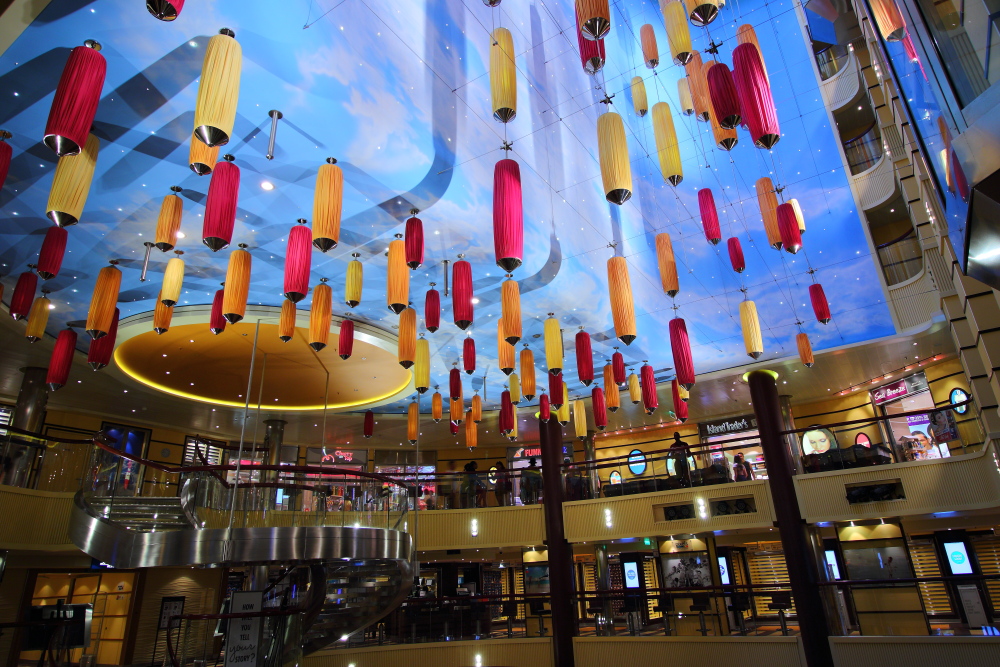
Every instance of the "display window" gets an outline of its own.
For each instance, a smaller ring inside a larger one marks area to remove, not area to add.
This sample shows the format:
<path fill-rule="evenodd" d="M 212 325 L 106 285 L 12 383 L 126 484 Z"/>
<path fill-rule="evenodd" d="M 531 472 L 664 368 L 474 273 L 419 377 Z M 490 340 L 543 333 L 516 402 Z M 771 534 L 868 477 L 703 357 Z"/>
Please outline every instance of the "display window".
<path fill-rule="evenodd" d="M 935 403 L 922 372 L 904 380 L 881 388 L 871 394 L 881 408 L 884 415 L 891 418 L 885 424 L 897 455 L 897 460 L 906 461 L 937 459 L 951 456 L 947 442 L 959 438 L 953 415 L 950 410 L 935 411 Z M 879 401 L 879 397 L 888 398 L 896 387 L 906 390 L 900 398 Z M 928 413 L 905 416 L 901 415 L 926 409 Z"/>
<path fill-rule="evenodd" d="M 97 474 L 93 491 L 98 495 L 133 496 L 139 495 L 142 482 L 142 467 L 138 462 L 101 450 L 96 453 L 95 463 Z M 151 430 L 119 424 L 104 422 L 101 429 L 107 438 L 107 444 L 115 450 L 140 458 L 145 458 L 148 445 L 151 438 Z"/>
<path fill-rule="evenodd" d="M 710 444 L 710 465 L 716 464 L 725 467 L 730 477 L 737 481 L 748 481 L 752 479 L 767 479 L 767 472 L 758 432 L 756 429 L 734 433 L 705 437 L 702 442 Z M 749 479 L 738 478 L 740 471 L 735 468 L 736 456 L 742 453 L 742 461 L 749 465 L 752 475 L 748 475 Z M 725 444 L 711 445 L 712 442 L 729 441 Z M 736 441 L 731 441 L 735 438 L 741 438 Z M 737 446 L 739 449 L 729 449 Z M 727 448 L 724 452 L 723 447 Z"/>

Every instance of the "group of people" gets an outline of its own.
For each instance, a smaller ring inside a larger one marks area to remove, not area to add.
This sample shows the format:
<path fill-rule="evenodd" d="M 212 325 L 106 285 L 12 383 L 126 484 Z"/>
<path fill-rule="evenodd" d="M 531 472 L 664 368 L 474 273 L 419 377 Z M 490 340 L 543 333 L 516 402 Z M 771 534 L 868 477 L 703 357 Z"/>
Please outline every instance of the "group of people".
<path fill-rule="evenodd" d="M 463 508 L 485 507 L 488 486 L 479 472 L 477 461 L 471 461 L 463 467 L 464 472 L 461 487 L 461 503 Z M 521 469 L 519 495 L 522 505 L 538 504 L 542 486 L 541 470 L 535 458 L 531 458 L 527 468 Z M 493 492 L 498 506 L 502 507 L 513 503 L 512 495 L 514 486 L 512 474 L 502 461 L 497 461 L 491 471 L 494 476 Z"/>

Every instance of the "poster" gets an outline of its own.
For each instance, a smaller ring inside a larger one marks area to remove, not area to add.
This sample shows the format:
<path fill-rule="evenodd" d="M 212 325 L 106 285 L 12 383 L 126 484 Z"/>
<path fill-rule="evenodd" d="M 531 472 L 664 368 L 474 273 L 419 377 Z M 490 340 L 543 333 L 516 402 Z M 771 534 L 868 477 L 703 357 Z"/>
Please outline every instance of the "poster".
<path fill-rule="evenodd" d="M 712 584 L 709 558 L 707 553 L 701 552 L 681 552 L 661 556 L 664 584 L 664 588 L 681 588 L 711 586 Z"/>
<path fill-rule="evenodd" d="M 928 415 L 931 430 L 936 444 L 944 444 L 959 438 L 958 429 L 952 410 L 934 411 Z"/>
<path fill-rule="evenodd" d="M 182 615 L 185 601 L 185 596 L 178 596 L 174 597 L 165 597 L 161 598 L 161 604 L 158 627 L 158 630 L 167 630 L 169 627 L 176 628 L 180 627 L 180 619 L 175 619 L 171 625 L 170 620 L 172 617 Z"/>
<path fill-rule="evenodd" d="M 931 413 L 927 414 L 913 415 L 905 417 L 908 433 L 899 437 L 899 444 L 903 449 L 907 460 L 921 460 L 943 458 L 931 432 Z M 898 419 L 893 424 L 898 425 Z"/>
<path fill-rule="evenodd" d="M 235 618 L 230 620 L 226 638 L 225 667 L 254 667 L 260 663 L 262 618 L 258 616 L 249 618 Z M 246 591 L 232 593 L 231 613 L 246 613 L 261 612 L 263 608 L 263 591 Z"/>
<path fill-rule="evenodd" d="M 525 593 L 530 595 L 539 594 L 547 594 L 550 592 L 549 565 L 529 565 L 525 566 L 524 583 Z"/>

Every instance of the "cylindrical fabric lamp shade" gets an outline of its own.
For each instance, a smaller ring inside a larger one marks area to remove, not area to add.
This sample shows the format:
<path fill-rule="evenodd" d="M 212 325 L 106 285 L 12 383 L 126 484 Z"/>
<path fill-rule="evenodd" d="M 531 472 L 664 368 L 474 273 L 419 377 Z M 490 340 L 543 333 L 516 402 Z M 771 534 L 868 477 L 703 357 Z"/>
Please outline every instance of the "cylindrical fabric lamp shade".
<path fill-rule="evenodd" d="M 780 140 L 780 129 L 770 87 L 760 54 L 756 46 L 750 43 L 738 45 L 733 52 L 733 77 L 744 121 L 747 125 L 754 143 L 761 148 L 770 149 Z"/>
<path fill-rule="evenodd" d="M 511 429 L 509 433 L 507 434 L 508 438 L 511 442 L 515 442 L 518 438 L 518 424 L 516 407 L 512 406 L 511 411 L 511 419 L 510 423 Z"/>
<path fill-rule="evenodd" d="M 505 340 L 506 332 L 506 327 L 504 318 L 500 317 L 497 322 L 498 363 L 501 370 L 505 375 L 509 375 L 513 372 L 515 367 L 514 354 L 514 347 Z"/>
<path fill-rule="evenodd" d="M 476 449 L 478 442 L 478 428 L 476 422 L 471 419 L 467 419 L 464 431 L 465 439 L 465 446 L 469 449 Z"/>
<path fill-rule="evenodd" d="M 757 38 L 755 30 L 750 24 L 743 24 L 737 27 L 737 44 L 744 44 L 748 43 L 754 45 L 760 55 L 762 64 L 764 68 L 765 77 L 767 77 L 766 64 L 763 58 L 763 51 Z"/>
<path fill-rule="evenodd" d="M 620 116 L 614 112 L 606 112 L 598 117 L 597 125 L 599 158 L 604 190 L 607 200 L 612 203 L 622 205 L 631 197 L 633 185 L 628 150 L 623 122 Z"/>
<path fill-rule="evenodd" d="M 705 26 L 714 21 L 718 14 L 719 8 L 721 3 L 720 0 L 686 0 L 686 6 L 689 10 L 689 16 L 692 23 L 697 26 Z"/>
<path fill-rule="evenodd" d="M 658 407 L 658 397 L 653 367 L 648 364 L 644 364 L 640 370 L 640 379 L 643 405 L 647 415 L 653 414 Z"/>
<path fill-rule="evenodd" d="M 482 399 L 478 394 L 474 394 L 471 400 L 469 416 L 473 422 L 477 424 L 482 421 Z"/>
<path fill-rule="evenodd" d="M 160 335 L 168 331 L 171 323 L 173 310 L 162 303 L 158 296 L 155 302 L 153 317 L 153 330 L 156 334 Z"/>
<path fill-rule="evenodd" d="M 279 339 L 283 342 L 289 342 L 294 336 L 296 325 L 296 307 L 294 302 L 287 299 L 283 301 L 279 321 Z"/>
<path fill-rule="evenodd" d="M 686 77 L 678 80 L 678 94 L 680 102 L 681 114 L 689 116 L 695 114 L 693 98 L 690 88 L 690 82 Z M 678 0 L 671 0 L 676 2 Z"/>
<path fill-rule="evenodd" d="M 290 231 L 287 241 L 284 268 L 284 297 L 296 303 L 302 300 L 308 292 L 311 266 L 311 248 L 312 231 L 304 224 L 305 220 L 301 220 Z"/>
<path fill-rule="evenodd" d="M 659 55 L 657 43 L 653 26 L 649 24 L 645 24 L 640 27 L 640 40 L 644 62 L 648 68 L 653 69 L 659 64 Z"/>
<path fill-rule="evenodd" d="M 513 406 L 510 400 L 509 391 L 504 390 L 501 394 L 501 402 L 498 417 L 498 426 L 500 431 L 503 435 L 507 435 L 513 430 Z"/>
<path fill-rule="evenodd" d="M 453 263 L 452 283 L 453 317 L 455 324 L 463 331 L 474 322 L 473 291 L 471 264 L 463 259 Z"/>
<path fill-rule="evenodd" d="M 35 297 L 35 293 L 37 289 L 38 277 L 29 270 L 20 274 L 12 294 L 9 311 L 14 320 L 21 320 L 29 315 Z"/>
<path fill-rule="evenodd" d="M 557 409 L 562 405 L 563 388 L 564 382 L 562 374 L 553 374 L 549 373 L 549 382 L 548 393 L 551 406 Z"/>
<path fill-rule="evenodd" d="M 677 384 L 677 392 L 680 399 L 685 402 L 689 401 L 690 392 L 685 388 L 681 385 Z"/>
<path fill-rule="evenodd" d="M 740 317 L 743 336 L 746 351 L 749 356 L 754 359 L 758 359 L 763 353 L 763 345 L 761 329 L 757 311 L 755 303 L 749 299 L 740 303 Z"/>
<path fill-rule="evenodd" d="M 460 399 L 456 401 L 452 401 L 449 408 L 450 416 L 450 421 L 456 424 L 461 424 L 465 416 L 464 401 Z"/>
<path fill-rule="evenodd" d="M 721 233 L 717 210 L 711 189 L 707 188 L 703 188 L 698 191 L 698 198 L 699 210 L 706 239 L 713 245 L 717 245 L 721 240 Z"/>
<path fill-rule="evenodd" d="M 387 286 L 386 299 L 388 308 L 397 315 L 407 308 L 409 297 L 409 272 L 406 264 L 405 243 L 397 233 L 397 238 L 390 242 L 388 252 L 387 279 Z"/>
<path fill-rule="evenodd" d="M 111 329 L 106 336 L 95 340 L 91 340 L 88 349 L 88 363 L 94 371 L 98 371 L 106 367 L 110 364 L 113 353 L 115 347 L 120 314 L 119 309 L 116 308 L 112 323 Z"/>
<path fill-rule="evenodd" d="M 440 301 L 440 293 L 434 287 L 436 283 L 430 283 L 431 287 L 427 292 L 425 296 L 424 312 L 425 318 L 425 327 L 429 332 L 434 333 L 439 329 L 440 325 L 441 306 Z"/>
<path fill-rule="evenodd" d="M 172 21 L 176 19 L 182 10 L 186 0 L 146 0 L 146 6 L 151 15 L 160 20 L 165 21 Z"/>
<path fill-rule="evenodd" d="M 616 384 L 620 386 L 625 384 L 627 380 L 626 373 L 626 369 L 623 355 L 615 349 L 616 351 L 613 353 L 612 358 L 611 365 L 613 373 L 613 378 Z"/>
<path fill-rule="evenodd" d="M 679 290 L 679 282 L 675 258 L 669 233 L 664 232 L 657 234 L 655 241 L 659 273 L 663 290 L 668 296 L 675 297 Z"/>
<path fill-rule="evenodd" d="M 320 351 L 328 345 L 332 310 L 332 288 L 324 281 L 314 287 L 309 322 L 308 345 L 315 351 Z"/>
<path fill-rule="evenodd" d="M 51 391 L 56 391 L 67 383 L 77 342 L 77 334 L 71 329 L 64 329 L 58 335 L 50 360 L 46 382 Z"/>
<path fill-rule="evenodd" d="M 416 401 L 409 403 L 407 417 L 407 436 L 408 442 L 412 445 L 416 444 L 419 436 L 419 405 Z"/>
<path fill-rule="evenodd" d="M 320 166 L 315 183 L 312 226 L 312 245 L 324 253 L 336 247 L 339 241 L 343 193 L 343 174 L 335 158 L 327 158 L 326 163 Z"/>
<path fill-rule="evenodd" d="M 777 210 L 778 204 L 774 186 L 770 178 L 763 177 L 754 182 L 759 206 L 761 213 L 768 242 L 771 247 L 780 250 L 781 246 L 781 237 L 777 219 Z"/>
<path fill-rule="evenodd" d="M 351 254 L 353 258 L 348 264 L 345 285 L 345 302 L 349 307 L 353 308 L 361 303 L 363 282 L 363 264 L 358 260 L 359 254 L 355 252 Z"/>
<path fill-rule="evenodd" d="M 694 106 L 696 118 L 701 121 L 708 121 L 711 108 L 711 102 L 705 77 L 702 59 L 698 51 L 693 51 L 690 60 L 685 64 L 685 68 Z"/>
<path fill-rule="evenodd" d="M 245 315 L 250 283 L 252 260 L 251 254 L 245 250 L 242 243 L 239 248 L 231 252 L 228 264 L 226 279 L 226 288 L 224 292 L 223 315 L 230 324 L 234 324 L 242 320 Z"/>
<path fill-rule="evenodd" d="M 688 390 L 695 385 L 695 372 L 688 333 L 686 327 L 685 319 L 679 318 L 673 318 L 669 324 L 670 342 L 675 371 L 678 382 Z"/>
<path fill-rule="evenodd" d="M 449 397 L 451 401 L 458 401 L 462 400 L 462 384 L 460 371 L 456 368 L 453 367 L 449 373 Z"/>
<path fill-rule="evenodd" d="M 501 309 L 504 326 L 504 339 L 512 346 L 519 342 L 522 334 L 522 325 L 520 295 L 518 283 L 511 279 L 502 282 L 501 291 Z"/>
<path fill-rule="evenodd" d="M 639 379 L 637 375 L 633 373 L 629 373 L 627 380 L 627 386 L 630 400 L 634 405 L 640 403 L 642 400 L 642 392 Z"/>
<path fill-rule="evenodd" d="M 493 216 L 493 226 L 495 257 L 497 265 L 507 272 L 512 272 L 521 265 L 523 256 L 523 211 L 520 169 L 516 161 L 504 158 L 496 163 L 494 171 Z"/>
<path fill-rule="evenodd" d="M 688 404 L 680 398 L 679 390 L 680 386 L 676 379 L 672 381 L 672 393 L 674 409 L 675 414 L 678 420 L 682 423 L 686 422 L 688 417 Z"/>
<path fill-rule="evenodd" d="M 604 366 L 603 377 L 603 387 L 607 409 L 614 413 L 620 408 L 620 395 L 618 387 L 614 377 L 614 373 L 611 363 Z"/>
<path fill-rule="evenodd" d="M 44 336 L 45 331 L 48 321 L 51 301 L 44 295 L 34 300 L 31 306 L 27 320 L 27 325 L 25 331 L 25 337 L 32 343 L 36 342 Z"/>
<path fill-rule="evenodd" d="M 154 245 L 161 251 L 166 252 L 172 249 L 176 243 L 181 224 L 183 208 L 183 200 L 175 194 L 170 194 L 163 198 L 157 222 Z"/>
<path fill-rule="evenodd" d="M 594 376 L 594 366 L 591 336 L 585 331 L 581 330 L 576 334 L 575 341 L 575 347 L 578 378 L 585 386 L 589 386 L 593 382 Z"/>
<path fill-rule="evenodd" d="M 667 103 L 659 102 L 653 105 L 652 114 L 652 122 L 658 161 L 664 180 L 675 186 L 679 185 L 683 179 L 683 171 L 678 140 L 676 134 L 671 111 Z"/>
<path fill-rule="evenodd" d="M 161 300 L 167 306 L 172 307 L 177 303 L 179 299 L 183 281 L 185 268 L 185 263 L 179 256 L 175 256 L 168 261 L 164 272 L 162 285 L 160 293 Z"/>
<path fill-rule="evenodd" d="M 215 335 L 221 334 L 225 330 L 227 323 L 223 315 L 224 293 L 224 289 L 220 289 L 215 292 L 210 313 L 210 317 L 209 328 L 211 333 Z"/>
<path fill-rule="evenodd" d="M 807 334 L 805 332 L 801 332 L 796 335 L 796 343 L 800 359 L 805 366 L 810 368 L 814 365 L 815 361 L 810 341 Z"/>
<path fill-rule="evenodd" d="M 86 330 L 90 337 L 96 339 L 105 336 L 109 331 L 112 323 L 120 289 L 122 274 L 114 263 L 101 269 L 98 274 L 87 317 Z"/>
<path fill-rule="evenodd" d="M 607 426 L 607 407 L 604 393 L 601 387 L 595 386 L 592 390 L 591 399 L 592 397 L 592 409 L 595 426 L 598 431 L 604 431 Z"/>
<path fill-rule="evenodd" d="M 416 331 L 416 311 L 412 308 L 407 307 L 402 310 L 399 315 L 398 326 L 398 350 L 397 354 L 398 362 L 404 369 L 408 369 L 412 367 L 415 359 L 417 334 Z"/>
<path fill-rule="evenodd" d="M 549 313 L 549 317 L 545 321 L 543 327 L 544 341 L 547 367 L 550 374 L 560 374 L 564 365 L 562 334 L 559 320 L 555 318 L 553 313 Z"/>
<path fill-rule="evenodd" d="M 526 400 L 531 401 L 536 394 L 536 377 L 533 352 L 526 346 L 520 351 L 520 371 L 519 376 L 521 385 L 522 393 Z"/>
<path fill-rule="evenodd" d="M 346 360 L 352 356 L 353 350 L 355 327 L 354 321 L 345 319 L 341 323 L 338 335 L 338 355 L 341 359 Z"/>
<path fill-rule="evenodd" d="M 459 425 L 461 422 L 460 420 L 457 422 L 453 420 L 449 420 L 449 430 L 452 435 L 457 435 L 459 431 Z"/>
<path fill-rule="evenodd" d="M 604 67 L 606 56 L 606 52 L 603 39 L 593 40 L 587 38 L 581 33 L 579 20 L 579 16 L 577 13 L 576 20 L 578 46 L 581 59 L 582 66 L 585 72 L 593 76 Z"/>
<path fill-rule="evenodd" d="M 201 176 L 211 174 L 218 160 L 219 147 L 210 147 L 205 144 L 192 133 L 189 143 L 189 159 L 188 157 L 189 168 L 197 175 Z"/>
<path fill-rule="evenodd" d="M 691 37 L 685 9 L 681 0 L 660 0 L 660 6 L 664 19 L 664 23 L 673 62 L 679 65 L 685 65 L 691 59 L 693 51 Z"/>
<path fill-rule="evenodd" d="M 405 226 L 404 241 L 406 259 L 406 263 L 409 268 L 414 270 L 420 267 L 424 260 L 424 235 L 422 221 L 414 215 L 407 219 Z"/>
<path fill-rule="evenodd" d="M 416 344 L 414 364 L 414 378 L 416 390 L 421 394 L 425 393 L 429 389 L 430 383 L 430 357 L 429 342 L 423 338 L 418 338 Z"/>
<path fill-rule="evenodd" d="M 609 0 L 576 0 L 576 10 L 578 23 L 581 33 L 586 39 L 595 40 L 603 38 L 609 31 L 611 26 Z"/>
<path fill-rule="evenodd" d="M 10 144 L 5 141 L 1 133 L 0 135 L 0 189 L 4 185 L 9 172 L 9 168 L 12 160 L 12 149 Z"/>
<path fill-rule="evenodd" d="M 476 360 L 477 362 L 475 342 L 472 337 L 467 337 L 463 342 L 463 369 L 468 374 L 473 374 L 476 369 Z"/>
<path fill-rule="evenodd" d="M 800 236 L 804 234 L 806 230 L 806 226 L 801 206 L 797 199 L 791 198 L 786 202 L 792 207 L 795 217 Z"/>
<path fill-rule="evenodd" d="M 738 136 L 735 129 L 729 130 L 722 128 L 719 124 L 714 111 L 713 111 L 709 119 L 713 135 L 713 139 L 717 147 L 723 150 L 730 151 L 738 144 Z"/>
<path fill-rule="evenodd" d="M 99 52 L 101 45 L 89 39 L 86 46 L 77 46 L 71 50 L 56 88 L 45 129 L 43 142 L 59 156 L 73 156 L 80 153 L 88 139 L 95 117 L 106 75 L 106 60 Z"/>
<path fill-rule="evenodd" d="M 367 410 L 364 416 L 363 425 L 363 434 L 366 439 L 373 437 L 374 427 L 374 414 L 372 410 Z"/>
<path fill-rule="evenodd" d="M 540 421 L 545 422 L 549 421 L 551 418 L 551 405 L 547 394 L 540 394 L 539 403 L 539 411 L 538 415 Z"/>
<path fill-rule="evenodd" d="M 511 402 L 516 405 L 520 403 L 522 399 L 522 394 L 520 380 L 517 373 L 511 373 L 508 377 Z"/>
<path fill-rule="evenodd" d="M 490 60 L 490 78 L 493 118 L 502 123 L 507 123 L 516 116 L 517 106 L 517 88 L 515 54 L 512 36 L 509 30 L 501 26 L 493 30 L 491 37 Z"/>
<path fill-rule="evenodd" d="M 725 129 L 734 129 L 739 126 L 741 119 L 741 111 L 740 106 L 731 72 L 725 64 L 719 63 L 709 69 L 706 76 L 713 109 L 721 127 Z"/>
<path fill-rule="evenodd" d="M 610 299 L 616 337 L 627 345 L 634 341 L 637 333 L 633 299 L 626 261 L 624 257 L 611 257 L 607 264 Z"/>
<path fill-rule="evenodd" d="M 809 288 L 810 299 L 815 316 L 818 321 L 823 324 L 827 324 L 832 319 L 831 313 L 824 289 L 821 284 L 811 284 Z"/>
<path fill-rule="evenodd" d="M 744 254 L 741 245 L 740 240 L 736 237 L 732 237 L 727 240 L 728 252 L 732 268 L 736 273 L 742 273 L 746 267 Z"/>
<path fill-rule="evenodd" d="M 582 441 L 586 439 L 587 435 L 587 418 L 584 400 L 573 400 L 572 413 L 575 434 L 578 439 Z"/>
<path fill-rule="evenodd" d="M 64 228 L 53 226 L 47 229 L 39 254 L 39 258 L 36 267 L 37 274 L 44 280 L 48 280 L 57 276 L 64 258 L 68 233 Z"/>
<path fill-rule="evenodd" d="M 878 29 L 884 40 L 889 41 L 900 41 L 906 34 L 906 23 L 895 0 L 872 0 L 871 6 Z"/>
<path fill-rule="evenodd" d="M 563 385 L 563 396 L 562 403 L 557 412 L 557 419 L 561 425 L 566 426 L 570 420 L 570 400 L 568 394 L 568 389 L 565 383 Z"/>
<path fill-rule="evenodd" d="M 242 50 L 232 31 L 224 28 L 219 34 L 212 37 L 207 46 L 201 72 L 195 108 L 194 127 L 195 136 L 209 146 L 220 146 L 228 143 L 232 135 L 238 103 L 242 62 Z"/>
<path fill-rule="evenodd" d="M 779 205 L 776 210 L 780 234 L 783 248 L 788 252 L 795 255 L 802 247 L 802 239 L 798 224 L 798 220 L 792 205 L 786 202 Z"/>
<path fill-rule="evenodd" d="M 46 216 L 60 227 L 67 227 L 78 223 L 82 215 L 92 182 L 100 145 L 96 136 L 90 134 L 86 138 L 82 152 L 60 158 L 56 168 L 46 207 Z"/>
<path fill-rule="evenodd" d="M 203 243 L 213 251 L 217 251 L 226 247 L 231 243 L 237 211 L 241 169 L 231 162 L 224 160 L 217 163 L 213 171 L 209 185 L 203 222 Z"/>
<path fill-rule="evenodd" d="M 436 392 L 432 395 L 431 408 L 432 419 L 435 423 L 439 423 L 443 416 L 443 402 L 441 392 Z"/>

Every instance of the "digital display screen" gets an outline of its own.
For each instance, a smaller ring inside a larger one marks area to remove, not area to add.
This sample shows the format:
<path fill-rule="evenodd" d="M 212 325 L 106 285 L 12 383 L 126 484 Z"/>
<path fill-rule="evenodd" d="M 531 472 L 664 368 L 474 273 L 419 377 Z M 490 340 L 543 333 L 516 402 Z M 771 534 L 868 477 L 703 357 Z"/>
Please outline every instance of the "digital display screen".
<path fill-rule="evenodd" d="M 972 574 L 973 570 L 964 542 L 946 542 L 943 544 L 948 564 L 953 575 Z"/>
<path fill-rule="evenodd" d="M 831 550 L 825 550 L 825 558 L 829 575 L 835 580 L 840 580 L 841 577 L 835 551 Z"/>
<path fill-rule="evenodd" d="M 624 576 L 624 587 L 630 589 L 636 589 L 641 587 L 639 576 L 638 563 L 629 561 L 631 562 L 623 562 Z"/>
<path fill-rule="evenodd" d="M 717 556 L 718 563 L 721 583 L 723 585 L 730 585 L 731 583 L 727 560 L 725 556 Z"/>

